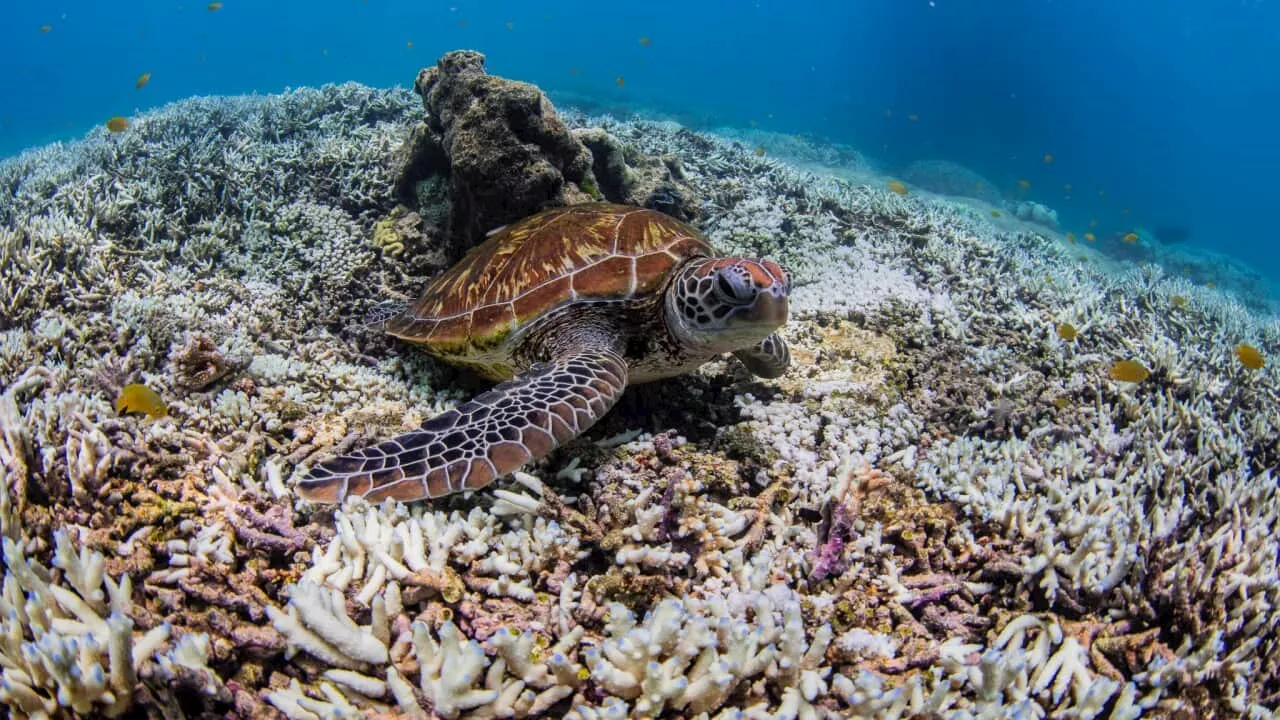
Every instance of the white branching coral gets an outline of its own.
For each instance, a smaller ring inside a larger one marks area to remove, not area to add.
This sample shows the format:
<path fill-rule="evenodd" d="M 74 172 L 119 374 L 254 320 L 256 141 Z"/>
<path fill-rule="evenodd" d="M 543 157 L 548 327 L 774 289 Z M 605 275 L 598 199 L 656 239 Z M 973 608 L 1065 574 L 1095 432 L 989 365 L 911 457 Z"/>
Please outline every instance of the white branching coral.
<path fill-rule="evenodd" d="M 161 681 L 174 678 L 178 665 L 199 674 L 209 695 L 224 689 L 208 666 L 208 638 L 202 635 L 183 635 L 169 651 L 161 651 L 172 631 L 168 624 L 159 625 L 143 635 L 136 634 L 130 617 L 132 585 L 127 576 L 119 583 L 105 575 L 103 555 L 82 549 L 77 553 L 64 530 L 55 533 L 54 561 L 66 584 L 50 582 L 49 569 L 27 558 L 21 546 L 10 538 L 2 539 L 5 570 L 0 603 L 0 698 L 14 718 L 47 718 L 65 709 L 81 715 L 96 712 L 115 718 L 129 709 L 141 673 Z"/>

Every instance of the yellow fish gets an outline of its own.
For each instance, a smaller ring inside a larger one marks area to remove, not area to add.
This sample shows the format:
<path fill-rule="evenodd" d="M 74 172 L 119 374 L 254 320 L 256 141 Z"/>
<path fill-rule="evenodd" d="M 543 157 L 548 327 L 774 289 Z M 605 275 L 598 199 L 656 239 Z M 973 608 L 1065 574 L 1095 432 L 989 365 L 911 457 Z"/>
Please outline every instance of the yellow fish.
<path fill-rule="evenodd" d="M 1071 323 L 1062 323 L 1057 326 L 1056 331 L 1059 338 L 1068 342 L 1074 341 L 1078 335 L 1077 329 Z"/>
<path fill-rule="evenodd" d="M 1017 181 L 1017 183 L 1020 189 L 1025 191 L 1031 188 L 1031 182 L 1025 179 L 1021 179 Z"/>
<path fill-rule="evenodd" d="M 506 22 L 504 26 L 506 30 L 513 30 L 514 28 L 514 23 L 512 22 Z"/>
<path fill-rule="evenodd" d="M 215 12 L 223 8 L 223 3 L 216 1 L 214 2 L 210 2 L 206 7 L 209 12 Z"/>
<path fill-rule="evenodd" d="M 904 196 L 908 194 L 908 188 L 902 183 L 896 180 L 892 180 L 887 183 L 887 187 L 896 194 Z"/>
<path fill-rule="evenodd" d="M 143 413 L 154 420 L 168 415 L 168 407 L 158 393 L 141 383 L 133 383 L 122 388 L 115 402 L 115 408 L 118 413 Z"/>
<path fill-rule="evenodd" d="M 1086 232 L 1084 235 L 1084 239 L 1089 242 L 1093 242 L 1096 241 L 1096 236 L 1091 232 Z"/>
<path fill-rule="evenodd" d="M 756 147 L 754 150 L 754 154 L 759 157 L 763 157 L 766 153 L 765 148 L 761 147 Z"/>
<path fill-rule="evenodd" d="M 39 26 L 39 32 L 43 34 L 49 33 L 52 29 L 52 25 L 47 24 Z"/>
<path fill-rule="evenodd" d="M 646 47 L 651 46 L 652 42 L 650 38 L 646 36 L 639 38 L 639 44 Z"/>
<path fill-rule="evenodd" d="M 1112 379 L 1124 382 L 1135 383 L 1140 383 L 1146 380 L 1150 376 L 1150 372 L 1141 362 L 1130 359 L 1128 360 L 1121 360 L 1114 363 L 1109 370 L 1109 374 Z"/>
<path fill-rule="evenodd" d="M 127 128 L 129 123 L 126 117 L 119 116 L 115 116 L 106 121 L 106 127 L 110 133 L 116 133 L 122 132 Z"/>
<path fill-rule="evenodd" d="M 1123 242 L 1130 244 L 1134 244 L 1139 240 L 1139 236 L 1135 233 L 1129 232 L 1122 237 Z"/>
<path fill-rule="evenodd" d="M 990 213 L 992 217 L 997 218 L 1001 217 L 1002 213 L 998 210 L 992 209 Z"/>
<path fill-rule="evenodd" d="M 1050 153 L 1045 153 L 1043 157 L 1044 164 L 1052 164 L 1054 160 L 1054 156 Z"/>
<path fill-rule="evenodd" d="M 139 76 L 135 84 L 135 88 L 140 90 L 146 85 L 147 85 L 151 77 L 151 72 L 146 72 Z"/>
<path fill-rule="evenodd" d="M 1255 347 L 1246 343 L 1241 343 L 1235 347 L 1234 353 L 1242 365 L 1249 370 L 1261 370 L 1265 365 L 1265 359 L 1259 350 Z"/>

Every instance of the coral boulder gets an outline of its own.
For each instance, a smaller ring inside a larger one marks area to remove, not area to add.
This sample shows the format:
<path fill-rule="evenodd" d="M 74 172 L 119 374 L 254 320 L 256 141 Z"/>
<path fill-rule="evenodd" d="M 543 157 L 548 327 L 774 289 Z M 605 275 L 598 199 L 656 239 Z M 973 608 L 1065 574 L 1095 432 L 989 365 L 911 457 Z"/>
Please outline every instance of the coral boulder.
<path fill-rule="evenodd" d="M 470 248 L 490 230 L 546 208 L 590 200 L 596 182 L 592 174 L 593 157 L 565 126 L 546 97 L 536 86 L 486 74 L 483 54 L 471 51 L 457 51 L 446 54 L 435 66 L 421 70 L 414 87 L 421 96 L 428 115 L 411 137 L 401 188 L 416 195 L 416 185 L 434 175 L 449 176 L 450 228 L 451 242 L 462 249 Z"/>
<path fill-rule="evenodd" d="M 652 208 L 689 222 L 697 217 L 702 202 L 686 181 L 676 159 L 645 156 L 599 128 L 569 129 L 544 94 L 534 85 L 487 74 L 482 53 L 456 50 L 420 72 L 414 85 L 426 108 L 426 119 L 414 128 L 403 152 L 399 190 L 402 200 L 427 219 L 447 207 L 446 252 L 456 258 L 483 239 L 489 231 L 551 207 L 602 200 Z"/>

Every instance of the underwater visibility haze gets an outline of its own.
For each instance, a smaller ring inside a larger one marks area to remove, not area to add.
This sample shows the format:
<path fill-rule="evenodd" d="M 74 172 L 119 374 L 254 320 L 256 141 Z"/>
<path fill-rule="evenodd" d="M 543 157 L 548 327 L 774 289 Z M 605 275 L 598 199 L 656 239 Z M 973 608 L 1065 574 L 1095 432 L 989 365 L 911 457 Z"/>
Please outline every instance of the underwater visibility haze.
<path fill-rule="evenodd" d="M 1267 3 L 919 0 L 692 3 L 147 0 L 131 3 L 10 3 L 0 17 L 0 410 L 0 712 L 7 717 L 442 718 L 1280 718 L 1280 331 L 1274 198 L 1280 157 L 1280 7 Z"/>

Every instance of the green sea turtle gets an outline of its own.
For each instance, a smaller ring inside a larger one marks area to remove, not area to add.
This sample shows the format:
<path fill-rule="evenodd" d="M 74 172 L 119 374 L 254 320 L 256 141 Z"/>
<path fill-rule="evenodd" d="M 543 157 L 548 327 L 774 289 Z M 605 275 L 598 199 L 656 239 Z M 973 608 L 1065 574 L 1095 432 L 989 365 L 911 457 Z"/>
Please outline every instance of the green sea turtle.
<path fill-rule="evenodd" d="M 339 502 L 348 496 L 411 501 L 481 488 L 586 431 L 614 405 L 627 385 L 688 373 L 718 355 L 732 351 L 756 376 L 777 377 L 786 370 L 790 353 L 775 331 L 787 320 L 790 284 L 787 272 L 771 261 L 717 256 L 705 236 L 663 213 L 631 206 L 595 203 L 547 210 L 495 231 L 460 262 L 430 282 L 420 299 L 386 322 L 389 334 L 423 346 L 431 355 L 503 382 L 471 400 L 430 419 L 408 434 L 320 463 L 297 485 L 300 496 L 313 502 Z"/>

